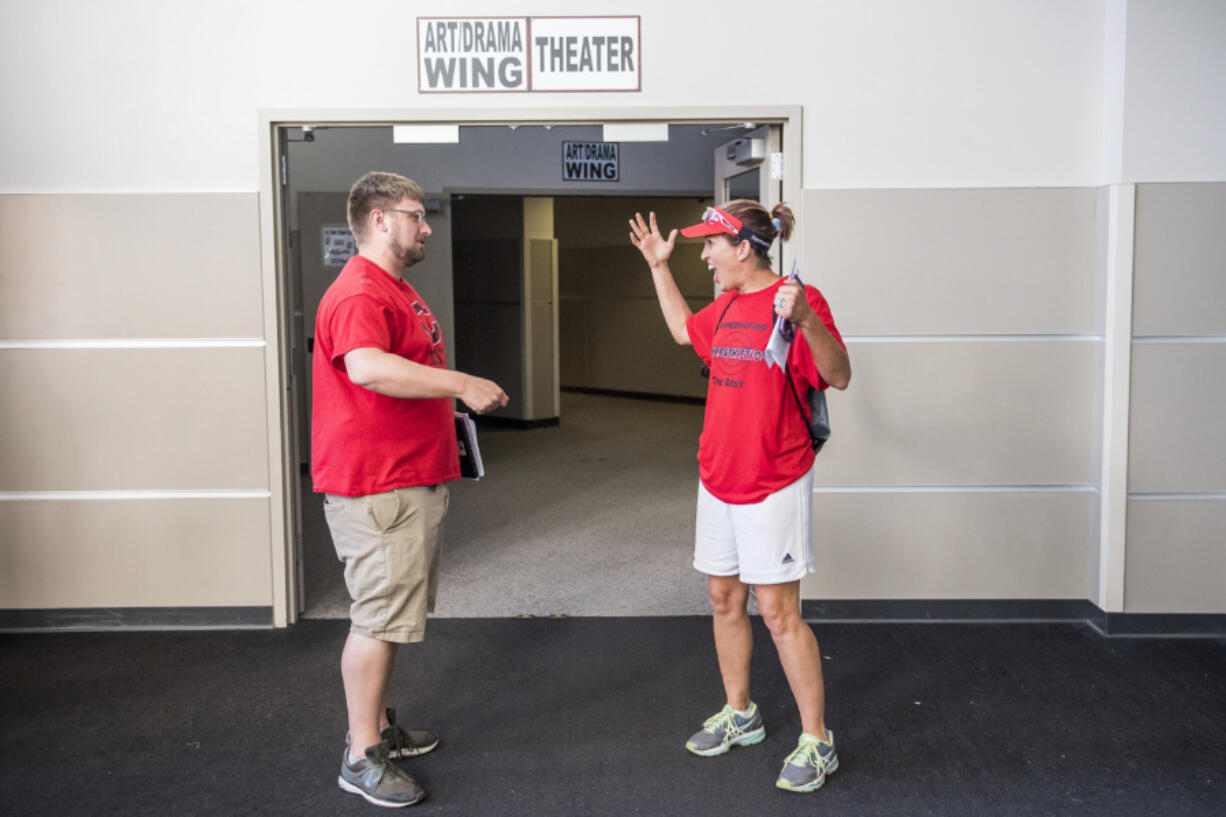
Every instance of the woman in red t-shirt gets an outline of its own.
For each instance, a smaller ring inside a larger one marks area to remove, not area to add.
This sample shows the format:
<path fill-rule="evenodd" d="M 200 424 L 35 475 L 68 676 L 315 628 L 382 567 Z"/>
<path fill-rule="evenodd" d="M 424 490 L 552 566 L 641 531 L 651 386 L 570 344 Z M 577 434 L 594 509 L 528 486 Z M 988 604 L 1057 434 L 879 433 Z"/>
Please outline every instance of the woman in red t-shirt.
<path fill-rule="evenodd" d="M 794 214 L 785 203 L 769 211 L 752 200 L 737 200 L 705 210 L 701 222 L 681 231 L 686 237 L 705 237 L 702 254 L 723 294 L 695 315 L 675 283 L 668 264 L 678 234 L 674 228 L 665 239 L 653 213 L 630 220 L 630 240 L 649 264 L 664 318 L 676 343 L 692 346 L 711 372 L 699 452 L 700 475 L 694 565 L 707 576 L 714 617 L 714 638 L 727 701 L 686 744 L 689 750 L 704 757 L 722 754 L 733 746 L 759 743 L 765 735 L 761 714 L 749 695 L 749 668 L 754 640 L 746 606 L 751 585 L 755 587 L 759 608 L 773 639 L 800 713 L 802 732 L 798 746 L 785 761 L 776 786 L 793 791 L 814 791 L 838 765 L 833 736 L 824 723 L 824 690 L 817 639 L 800 615 L 799 580 L 814 569 L 811 521 L 813 450 L 805 417 L 791 389 L 803 398 L 808 388 L 846 388 L 850 377 L 850 361 L 823 295 L 815 288 L 782 278 L 771 269 L 770 247 L 776 239 L 788 240 L 794 229 Z M 799 329 L 787 353 L 786 370 L 769 364 L 764 354 L 777 315 Z"/>

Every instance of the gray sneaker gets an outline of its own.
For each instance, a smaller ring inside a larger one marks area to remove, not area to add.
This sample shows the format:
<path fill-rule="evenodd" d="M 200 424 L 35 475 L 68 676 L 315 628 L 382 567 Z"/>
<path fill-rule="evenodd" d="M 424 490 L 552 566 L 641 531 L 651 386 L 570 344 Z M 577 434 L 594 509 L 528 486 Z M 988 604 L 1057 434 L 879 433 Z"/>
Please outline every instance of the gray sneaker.
<path fill-rule="evenodd" d="M 407 730 L 397 725 L 395 709 L 387 708 L 386 713 L 389 725 L 381 731 L 380 737 L 389 746 L 389 756 L 394 759 L 416 757 L 427 753 L 437 748 L 439 741 L 438 735 L 432 731 L 424 730 Z"/>
<path fill-rule="evenodd" d="M 838 768 L 838 760 L 835 748 L 833 732 L 827 728 L 827 740 L 822 741 L 809 734 L 802 734 L 797 747 L 787 758 L 776 783 L 777 787 L 794 792 L 810 792 L 822 787 L 826 777 Z"/>
<path fill-rule="evenodd" d="M 340 788 L 348 792 L 360 795 L 373 804 L 385 807 L 406 807 L 417 803 L 425 798 L 426 792 L 412 777 L 391 762 L 386 743 L 381 742 L 366 749 L 365 758 L 350 762 L 348 749 L 345 750 L 338 782 Z"/>
<path fill-rule="evenodd" d="M 686 744 L 687 749 L 697 755 L 706 757 L 720 755 L 726 752 L 734 745 L 747 746 L 761 742 L 765 736 L 764 725 L 757 705 L 751 702 L 745 718 L 740 715 L 728 704 L 722 710 L 705 721 L 702 729 L 691 737 Z"/>

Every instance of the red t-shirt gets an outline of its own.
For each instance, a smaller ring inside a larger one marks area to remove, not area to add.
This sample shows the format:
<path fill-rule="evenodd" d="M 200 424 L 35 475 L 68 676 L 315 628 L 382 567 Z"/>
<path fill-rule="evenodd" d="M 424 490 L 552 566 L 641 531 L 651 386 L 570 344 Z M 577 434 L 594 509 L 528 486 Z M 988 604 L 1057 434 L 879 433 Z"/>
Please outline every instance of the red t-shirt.
<path fill-rule="evenodd" d="M 815 461 L 808 432 L 806 395 L 810 384 L 824 390 L 829 386 L 817 371 L 809 345 L 798 330 L 788 355 L 788 368 L 806 412 L 803 416 L 778 366 L 768 366 L 764 354 L 774 323 L 774 298 L 784 282 L 782 278 L 770 287 L 750 294 L 726 293 L 687 320 L 687 332 L 697 354 L 711 368 L 704 422 L 699 449 L 700 479 L 713 496 L 732 504 L 756 503 L 805 475 Z M 844 345 L 823 295 L 813 286 L 805 286 L 806 300 L 836 340 Z"/>
<path fill-rule="evenodd" d="M 447 368 L 441 328 L 421 297 L 408 282 L 394 278 L 375 263 L 359 255 L 351 258 L 322 298 L 317 315 L 313 365 L 312 470 L 315 491 L 348 496 L 370 495 L 404 487 L 436 484 L 460 478 L 453 414 L 454 406 L 450 399 L 403 399 L 384 396 L 349 381 L 343 355 L 357 348 L 376 348 L 424 365 Z"/>

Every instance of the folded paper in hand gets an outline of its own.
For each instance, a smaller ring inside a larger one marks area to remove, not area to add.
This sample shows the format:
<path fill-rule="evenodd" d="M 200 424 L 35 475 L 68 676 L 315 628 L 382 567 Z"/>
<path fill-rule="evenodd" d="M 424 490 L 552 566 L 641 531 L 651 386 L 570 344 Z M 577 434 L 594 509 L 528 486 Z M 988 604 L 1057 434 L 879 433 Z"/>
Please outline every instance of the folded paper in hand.
<path fill-rule="evenodd" d="M 815 453 L 819 452 L 831 435 L 828 410 L 824 391 L 810 386 L 807 395 L 808 410 L 806 414 L 786 366 L 788 354 L 796 333 L 795 325 L 778 315 L 764 354 L 768 366 L 777 365 L 785 374 L 785 381 L 790 388 L 798 408 L 807 421 L 812 448 Z M 804 284 L 800 274 L 804 271 L 802 262 L 796 257 L 788 280 L 795 280 L 801 287 L 803 293 Z"/>
<path fill-rule="evenodd" d="M 480 479 L 484 474 L 484 468 L 478 444 L 475 424 L 469 414 L 462 412 L 454 412 L 456 434 L 459 453 L 461 476 L 473 479 Z"/>
<path fill-rule="evenodd" d="M 790 346 L 795 336 L 796 326 L 781 316 L 776 316 L 775 324 L 764 353 L 768 366 L 776 365 L 783 369 L 785 367 Z M 793 280 L 800 284 L 803 293 L 804 284 L 800 277 L 804 267 L 798 257 L 793 262 L 792 269 L 788 278 L 789 282 Z"/>

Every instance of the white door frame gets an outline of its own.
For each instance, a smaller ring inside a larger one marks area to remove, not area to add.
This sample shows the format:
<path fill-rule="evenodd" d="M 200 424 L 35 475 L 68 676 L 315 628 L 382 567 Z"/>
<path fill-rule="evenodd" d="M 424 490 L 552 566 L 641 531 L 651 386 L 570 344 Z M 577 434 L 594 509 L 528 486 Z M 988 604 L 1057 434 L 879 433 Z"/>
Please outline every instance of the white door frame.
<path fill-rule="evenodd" d="M 734 177 L 753 170 L 759 170 L 758 200 L 770 211 L 776 203 L 789 200 L 783 195 L 781 180 L 776 181 L 770 172 L 772 155 L 778 153 L 782 156 L 782 129 L 773 123 L 766 123 L 736 139 L 720 145 L 714 149 L 713 162 L 715 184 L 713 194 L 717 207 L 730 199 L 727 189 L 729 181 Z M 727 152 L 733 144 L 756 138 L 764 140 L 766 157 L 752 165 L 741 165 L 729 158 Z M 784 271 L 782 242 L 775 242 L 769 251 L 774 270 L 782 275 Z M 721 292 L 719 284 L 714 284 L 714 294 L 717 298 Z"/>
<path fill-rule="evenodd" d="M 258 113 L 260 177 L 259 211 L 265 352 L 269 490 L 269 554 L 271 562 L 273 625 L 282 628 L 297 620 L 296 558 L 292 539 L 293 481 L 299 477 L 291 436 L 293 406 L 288 393 L 288 373 L 283 351 L 288 348 L 291 318 L 287 296 L 288 263 L 281 241 L 286 216 L 281 184 L 282 151 L 277 136 L 281 128 L 306 125 L 327 126 L 372 126 L 402 124 L 501 125 L 591 125 L 626 122 L 692 124 L 756 122 L 781 124 L 784 134 L 783 196 L 800 218 L 802 174 L 802 108 L 798 106 L 742 106 L 545 108 L 419 109 L 321 109 L 317 108 L 261 109 Z"/>

